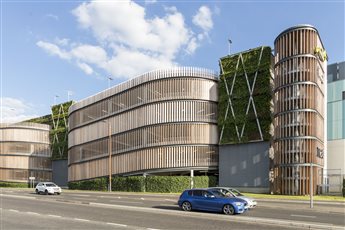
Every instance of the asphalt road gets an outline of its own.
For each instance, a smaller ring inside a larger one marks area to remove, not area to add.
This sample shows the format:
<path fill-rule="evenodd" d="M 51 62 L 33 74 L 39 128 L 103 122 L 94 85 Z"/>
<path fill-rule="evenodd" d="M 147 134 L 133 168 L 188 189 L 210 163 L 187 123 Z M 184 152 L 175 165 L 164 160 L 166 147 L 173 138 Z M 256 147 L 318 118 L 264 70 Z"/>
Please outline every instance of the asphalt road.
<path fill-rule="evenodd" d="M 174 195 L 157 195 L 122 193 L 90 192 L 63 192 L 60 196 L 54 195 L 36 195 L 30 190 L 0 189 L 0 230 L 15 229 L 230 229 L 296 229 L 301 228 L 324 229 L 345 229 L 345 204 L 331 202 L 315 203 L 313 209 L 309 208 L 308 202 L 302 202 L 259 200 L 258 207 L 244 214 L 231 216 L 216 213 L 196 212 L 184 212 L 179 209 L 176 204 L 178 196 Z"/>

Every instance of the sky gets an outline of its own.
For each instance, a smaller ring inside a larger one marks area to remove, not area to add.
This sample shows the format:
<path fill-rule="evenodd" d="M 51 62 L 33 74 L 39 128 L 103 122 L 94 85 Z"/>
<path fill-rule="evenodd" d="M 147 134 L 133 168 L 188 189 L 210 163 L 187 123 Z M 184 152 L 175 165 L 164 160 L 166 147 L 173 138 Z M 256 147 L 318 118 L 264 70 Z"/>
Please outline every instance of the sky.
<path fill-rule="evenodd" d="M 236 1 L 170 1 L 148 0 L 144 1 L 114 0 L 91 1 L 55 0 L 50 1 L 34 0 L 0 0 L 1 34 L 0 122 L 16 122 L 49 114 L 51 106 L 69 100 L 78 101 L 151 70 L 176 66 L 193 66 L 205 68 L 219 72 L 218 59 L 230 53 L 236 53 L 260 46 L 273 46 L 274 40 L 283 30 L 298 24 L 311 24 L 317 28 L 329 57 L 328 64 L 345 61 L 345 0 L 298 1 L 294 0 Z M 229 38 L 233 42 L 229 48 Z"/>

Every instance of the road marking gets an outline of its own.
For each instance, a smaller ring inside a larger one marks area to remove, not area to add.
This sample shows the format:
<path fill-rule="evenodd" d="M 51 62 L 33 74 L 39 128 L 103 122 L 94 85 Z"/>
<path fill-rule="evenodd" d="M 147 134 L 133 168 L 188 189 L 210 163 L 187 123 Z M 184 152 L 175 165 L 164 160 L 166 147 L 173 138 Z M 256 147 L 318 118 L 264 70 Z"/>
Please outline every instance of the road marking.
<path fill-rule="evenodd" d="M 146 229 L 149 230 L 159 230 L 161 229 L 148 228 Z"/>
<path fill-rule="evenodd" d="M 51 217 L 61 218 L 61 216 L 55 215 L 47 215 Z"/>
<path fill-rule="evenodd" d="M 166 201 L 176 202 L 176 200 L 168 199 L 163 199 Z"/>
<path fill-rule="evenodd" d="M 126 203 L 139 204 L 143 204 L 143 202 L 128 201 L 124 201 L 114 200 L 110 200 L 110 202 L 115 202 Z"/>
<path fill-rule="evenodd" d="M 9 209 L 9 211 L 16 212 L 20 212 L 17 210 Z"/>
<path fill-rule="evenodd" d="M 33 212 L 25 212 L 28 214 L 39 215 L 39 213 Z"/>
<path fill-rule="evenodd" d="M 139 199 L 144 200 L 146 200 L 142 197 Z"/>
<path fill-rule="evenodd" d="M 109 222 L 105 224 L 111 225 L 125 227 L 127 227 L 127 225 L 122 224 L 112 223 Z"/>
<path fill-rule="evenodd" d="M 91 220 L 84 219 L 74 218 L 74 220 L 82 221 L 87 222 Z"/>
<path fill-rule="evenodd" d="M 70 196 L 74 196 L 85 197 L 90 197 L 90 195 L 86 195 L 76 194 L 74 194 Z"/>
<path fill-rule="evenodd" d="M 90 200 L 95 201 L 98 199 L 92 198 L 75 198 L 73 199 L 80 200 Z"/>
<path fill-rule="evenodd" d="M 316 218 L 316 216 L 312 216 L 302 215 L 296 215 L 292 214 L 289 216 L 297 217 L 310 218 Z"/>

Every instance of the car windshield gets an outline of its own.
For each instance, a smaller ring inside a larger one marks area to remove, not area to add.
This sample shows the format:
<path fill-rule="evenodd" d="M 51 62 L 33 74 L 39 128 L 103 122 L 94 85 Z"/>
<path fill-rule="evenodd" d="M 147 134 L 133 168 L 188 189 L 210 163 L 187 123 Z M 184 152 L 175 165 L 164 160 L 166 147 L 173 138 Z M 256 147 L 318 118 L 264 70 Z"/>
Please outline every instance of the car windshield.
<path fill-rule="evenodd" d="M 47 182 L 46 187 L 55 187 L 58 186 L 53 183 L 48 183 Z"/>
<path fill-rule="evenodd" d="M 239 190 L 233 189 L 229 189 L 231 192 L 237 196 L 245 196 L 238 191 Z"/>

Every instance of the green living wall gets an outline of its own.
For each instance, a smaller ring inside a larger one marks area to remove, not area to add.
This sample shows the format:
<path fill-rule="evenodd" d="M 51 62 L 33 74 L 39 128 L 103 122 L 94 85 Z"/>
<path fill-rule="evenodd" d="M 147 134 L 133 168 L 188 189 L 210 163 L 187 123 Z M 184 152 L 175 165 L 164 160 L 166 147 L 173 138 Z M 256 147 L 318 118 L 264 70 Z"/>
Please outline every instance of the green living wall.
<path fill-rule="evenodd" d="M 139 176 L 119 177 L 117 176 L 112 178 L 112 191 L 142 192 L 148 192 L 171 193 L 179 193 L 186 189 L 190 188 L 190 176 L 146 176 L 148 177 Z M 108 180 L 104 177 L 105 178 L 98 178 L 90 180 L 81 181 L 75 182 L 69 182 L 68 185 L 69 189 L 91 190 L 106 191 L 107 187 Z M 213 187 L 217 185 L 217 178 L 213 176 L 195 176 L 194 179 L 194 188 L 202 188 Z"/>
<path fill-rule="evenodd" d="M 221 72 L 219 84 L 218 124 L 220 133 L 220 144 L 230 144 L 245 143 L 251 141 L 259 141 L 270 140 L 271 136 L 270 131 L 270 126 L 272 122 L 271 106 L 273 85 L 273 76 L 271 75 L 272 63 L 271 47 L 259 47 L 244 52 L 224 57 L 220 59 L 220 64 Z M 250 91 L 252 92 L 253 103 L 249 103 Z M 247 111 L 249 104 L 249 110 Z"/>
<path fill-rule="evenodd" d="M 50 139 L 52 151 L 52 160 L 67 159 L 68 157 L 68 110 L 70 106 L 75 102 L 70 101 L 63 103 L 52 106 L 51 110 L 52 112 L 51 114 L 36 118 L 27 121 L 37 123 L 46 124 L 51 126 Z"/>

